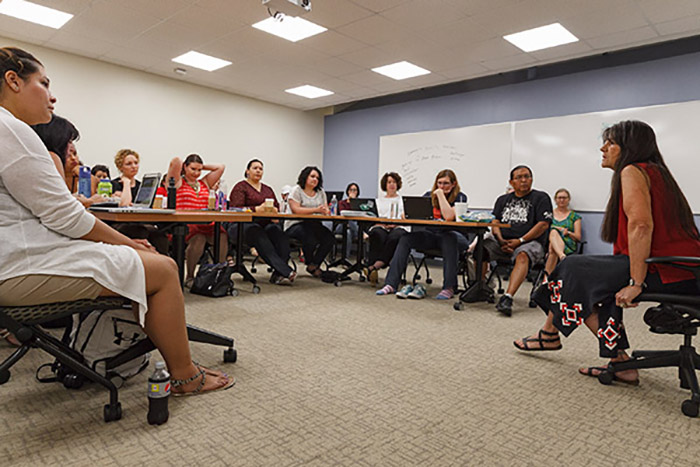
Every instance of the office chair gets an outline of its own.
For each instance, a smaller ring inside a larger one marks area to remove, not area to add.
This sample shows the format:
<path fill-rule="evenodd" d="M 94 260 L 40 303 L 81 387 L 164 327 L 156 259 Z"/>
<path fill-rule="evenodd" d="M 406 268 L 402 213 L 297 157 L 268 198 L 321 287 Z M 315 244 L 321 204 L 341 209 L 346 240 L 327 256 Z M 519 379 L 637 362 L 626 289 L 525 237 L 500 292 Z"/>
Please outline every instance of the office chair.
<path fill-rule="evenodd" d="M 86 299 L 74 301 L 28 306 L 20 306 L 0 307 L 0 328 L 5 328 L 14 334 L 16 338 L 22 345 L 0 364 L 0 385 L 7 383 L 11 377 L 10 368 L 16 363 L 32 348 L 40 348 L 54 357 L 66 370 L 63 376 L 64 387 L 75 388 L 82 386 L 82 381 L 87 380 L 100 384 L 109 391 L 109 403 L 104 406 L 104 422 L 121 420 L 122 412 L 121 404 L 118 400 L 117 382 L 111 377 L 110 371 L 124 363 L 155 349 L 153 343 L 147 338 L 105 362 L 106 376 L 101 375 L 84 363 L 80 354 L 65 343 L 44 331 L 41 327 L 42 323 L 60 318 L 97 310 L 132 309 L 132 302 L 122 297 L 101 297 L 93 300 Z M 236 362 L 237 356 L 233 339 L 188 325 L 187 326 L 188 339 L 193 342 L 198 342 L 227 347 L 224 353 L 224 362 Z"/>
<path fill-rule="evenodd" d="M 425 269 L 425 280 L 426 284 L 432 284 L 432 280 L 427 261 L 442 257 L 442 251 L 439 249 L 432 249 L 430 250 L 419 250 L 422 255 L 418 260 L 414 254 L 414 249 L 409 256 L 410 264 L 414 265 L 415 271 L 411 281 L 414 286 L 418 281 L 422 279 L 421 269 Z M 460 253 L 457 269 L 457 275 L 462 278 L 462 284 L 464 288 L 465 291 L 473 280 L 469 275 L 469 266 L 468 268 L 469 252 L 465 250 Z M 456 294 L 460 292 L 459 286 L 454 292 Z"/>
<path fill-rule="evenodd" d="M 697 417 L 700 410 L 700 390 L 695 370 L 700 369 L 700 357 L 692 344 L 692 339 L 700 325 L 700 296 L 654 293 L 642 293 L 636 300 L 640 302 L 647 301 L 660 303 L 646 310 L 644 320 L 652 333 L 683 335 L 683 343 L 678 350 L 647 351 L 639 350 L 632 352 L 632 359 L 624 362 L 610 363 L 605 371 L 599 373 L 598 380 L 607 386 L 613 382 L 615 372 L 633 369 L 643 369 L 667 367 L 677 367 L 681 388 L 690 390 L 692 396 L 681 404 L 682 413 L 689 417 Z M 700 285 L 700 258 L 692 257 L 657 257 L 646 259 L 648 264 L 665 264 L 693 272 Z"/>

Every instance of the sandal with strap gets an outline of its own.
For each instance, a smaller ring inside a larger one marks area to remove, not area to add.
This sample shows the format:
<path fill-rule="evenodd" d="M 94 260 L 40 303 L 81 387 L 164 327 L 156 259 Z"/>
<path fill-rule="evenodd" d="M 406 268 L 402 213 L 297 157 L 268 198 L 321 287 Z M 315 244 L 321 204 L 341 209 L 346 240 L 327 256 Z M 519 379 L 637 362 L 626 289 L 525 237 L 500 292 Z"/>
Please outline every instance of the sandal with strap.
<path fill-rule="evenodd" d="M 209 393 L 221 390 L 226 390 L 232 387 L 236 382 L 235 378 L 227 376 L 228 382 L 220 387 L 202 391 L 205 385 L 207 373 L 207 370 L 198 365 L 195 365 L 198 371 L 194 376 L 186 379 L 171 379 L 171 388 L 175 389 L 190 383 L 201 377 L 201 380 L 198 386 L 194 391 L 186 392 L 181 392 L 171 391 L 171 395 L 175 397 L 190 396 L 201 394 Z"/>
<path fill-rule="evenodd" d="M 597 378 L 600 373 L 609 371 L 609 367 L 597 367 L 593 366 L 595 367 L 581 368 L 578 370 L 581 375 Z M 614 372 L 613 376 L 613 380 L 618 382 L 632 386 L 638 386 L 640 383 L 639 377 L 633 380 L 627 380 L 620 378 Z"/>
<path fill-rule="evenodd" d="M 518 345 L 517 341 L 512 342 L 518 350 L 525 351 L 554 351 L 562 349 L 559 334 L 558 332 L 551 333 L 540 328 L 536 338 L 532 337 L 526 337 L 522 338 L 522 345 Z M 559 346 L 549 347 L 545 347 L 544 343 L 553 343 L 555 342 L 559 342 Z M 539 347 L 530 347 L 529 342 L 536 343 Z M 551 336 L 547 338 L 542 336 Z"/>

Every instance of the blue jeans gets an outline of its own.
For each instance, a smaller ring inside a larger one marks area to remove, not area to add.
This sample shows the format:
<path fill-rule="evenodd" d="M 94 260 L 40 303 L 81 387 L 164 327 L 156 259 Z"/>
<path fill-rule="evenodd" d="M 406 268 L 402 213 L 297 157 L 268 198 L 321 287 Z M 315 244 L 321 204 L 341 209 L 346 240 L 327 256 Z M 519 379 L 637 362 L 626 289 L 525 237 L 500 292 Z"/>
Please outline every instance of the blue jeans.
<path fill-rule="evenodd" d="M 411 249 L 423 250 L 440 249 L 443 259 L 443 289 L 450 288 L 455 291 L 457 287 L 457 268 L 460 253 L 467 249 L 469 245 L 467 239 L 460 233 L 456 231 L 432 231 L 425 230 L 405 234 L 400 239 L 390 265 L 385 284 L 398 289 L 401 277 L 407 266 L 409 256 Z"/>

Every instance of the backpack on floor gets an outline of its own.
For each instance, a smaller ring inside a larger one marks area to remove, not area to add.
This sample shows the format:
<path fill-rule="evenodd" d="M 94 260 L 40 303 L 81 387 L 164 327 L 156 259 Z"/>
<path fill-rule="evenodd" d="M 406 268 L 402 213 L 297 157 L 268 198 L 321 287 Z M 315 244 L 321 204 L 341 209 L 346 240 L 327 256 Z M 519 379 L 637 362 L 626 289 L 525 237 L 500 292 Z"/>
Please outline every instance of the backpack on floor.
<path fill-rule="evenodd" d="M 234 284 L 231 278 L 234 268 L 226 263 L 210 264 L 201 265 L 195 277 L 189 293 L 212 297 L 222 297 L 231 294 L 234 288 Z"/>

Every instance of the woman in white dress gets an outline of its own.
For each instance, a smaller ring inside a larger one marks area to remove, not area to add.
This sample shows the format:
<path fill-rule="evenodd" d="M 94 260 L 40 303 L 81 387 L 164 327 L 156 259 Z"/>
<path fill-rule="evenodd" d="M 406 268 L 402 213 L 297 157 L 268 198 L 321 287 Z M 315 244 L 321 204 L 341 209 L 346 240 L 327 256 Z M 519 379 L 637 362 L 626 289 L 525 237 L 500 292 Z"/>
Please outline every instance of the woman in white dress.
<path fill-rule="evenodd" d="M 72 196 L 58 172 L 46 148 L 29 125 L 50 122 L 56 100 L 48 89 L 50 81 L 41 63 L 29 53 L 15 48 L 0 48 L 0 239 L 0 306 L 27 305 L 95 298 L 99 296 L 123 296 L 135 302 L 140 322 L 164 358 L 172 378 L 173 394 L 188 394 L 205 392 L 230 387 L 234 380 L 220 372 L 197 367 L 191 360 L 184 315 L 184 300 L 175 263 L 168 257 L 156 254 L 146 241 L 129 239 L 94 217 Z"/>

